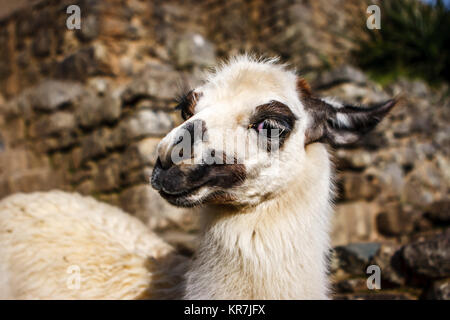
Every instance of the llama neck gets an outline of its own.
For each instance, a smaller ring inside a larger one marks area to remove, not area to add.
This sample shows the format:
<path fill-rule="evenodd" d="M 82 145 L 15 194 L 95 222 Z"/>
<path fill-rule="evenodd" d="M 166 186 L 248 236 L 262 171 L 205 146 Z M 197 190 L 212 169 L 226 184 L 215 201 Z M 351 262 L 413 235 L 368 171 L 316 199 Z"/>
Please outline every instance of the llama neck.
<path fill-rule="evenodd" d="M 299 173 L 297 181 L 278 196 L 253 207 L 240 210 L 222 207 L 208 207 L 204 213 L 209 220 L 205 225 L 204 232 L 191 268 L 186 277 L 186 298 L 193 299 L 322 299 L 327 298 L 328 287 L 326 258 L 329 248 L 328 236 L 331 192 L 330 165 L 327 150 L 321 145 L 307 147 L 307 163 Z"/>

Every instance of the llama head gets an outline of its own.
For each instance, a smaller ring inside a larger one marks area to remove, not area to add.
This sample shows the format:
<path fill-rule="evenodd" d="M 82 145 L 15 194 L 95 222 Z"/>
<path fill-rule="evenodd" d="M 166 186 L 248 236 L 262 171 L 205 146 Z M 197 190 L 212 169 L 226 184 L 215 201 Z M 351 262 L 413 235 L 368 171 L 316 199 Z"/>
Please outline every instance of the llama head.
<path fill-rule="evenodd" d="M 158 145 L 158 159 L 151 178 L 152 185 L 169 202 L 178 206 L 192 206 L 205 203 L 214 203 L 240 205 L 249 205 L 258 203 L 285 190 L 293 179 L 297 179 L 306 161 L 312 161 L 307 156 L 307 145 L 314 143 L 329 143 L 333 145 L 343 145 L 352 143 L 375 126 L 394 105 L 394 100 L 367 108 L 344 105 L 331 100 L 320 99 L 313 96 L 307 83 L 275 60 L 257 60 L 244 55 L 233 59 L 220 67 L 206 79 L 203 85 L 189 92 L 180 102 L 179 107 L 185 122 L 170 132 Z"/>

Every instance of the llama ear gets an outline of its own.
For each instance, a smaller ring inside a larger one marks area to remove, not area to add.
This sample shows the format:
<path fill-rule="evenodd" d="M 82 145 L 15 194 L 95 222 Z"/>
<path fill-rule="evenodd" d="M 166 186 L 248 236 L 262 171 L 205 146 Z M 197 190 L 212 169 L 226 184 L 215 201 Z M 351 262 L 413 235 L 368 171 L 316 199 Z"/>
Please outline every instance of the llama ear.
<path fill-rule="evenodd" d="M 306 136 L 305 145 L 320 140 L 325 140 L 333 145 L 346 145 L 354 143 L 358 140 L 365 134 L 374 128 L 395 105 L 397 101 L 393 99 L 379 104 L 375 104 L 368 107 L 358 107 L 349 105 L 345 105 L 332 101 L 323 100 L 315 98 L 307 98 L 306 108 L 311 116 L 310 123 L 306 132 Z"/>
<path fill-rule="evenodd" d="M 297 81 L 297 89 L 301 96 L 305 96 L 309 97 L 313 95 L 312 94 L 311 88 L 307 81 L 303 78 L 298 78 Z"/>

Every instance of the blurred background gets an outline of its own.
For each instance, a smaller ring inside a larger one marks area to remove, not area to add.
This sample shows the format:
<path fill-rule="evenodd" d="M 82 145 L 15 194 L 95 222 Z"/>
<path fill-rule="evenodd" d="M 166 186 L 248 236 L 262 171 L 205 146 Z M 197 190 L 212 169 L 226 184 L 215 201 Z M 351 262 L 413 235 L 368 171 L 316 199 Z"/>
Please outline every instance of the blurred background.
<path fill-rule="evenodd" d="M 281 57 L 310 82 L 317 95 L 335 97 L 350 103 L 371 104 L 399 95 L 405 99 L 376 130 L 352 148 L 335 150 L 337 197 L 332 236 L 333 248 L 331 275 L 335 280 L 336 299 L 450 299 L 450 106 L 449 89 L 450 1 L 397 0 L 393 1 L 339 0 L 204 0 L 200 1 L 156 0 L 60 0 L 0 0 L 0 199 L 12 193 L 59 189 L 79 192 L 120 207 L 138 218 L 186 255 L 192 255 L 198 230 L 196 212 L 171 207 L 147 184 L 154 163 L 157 143 L 169 130 L 181 122 L 178 113 L 173 111 L 175 97 L 182 89 L 196 86 L 204 71 L 230 55 L 245 52 Z M 375 264 L 381 267 L 382 290 L 366 290 L 366 265 Z M 74 4 L 81 8 L 81 30 L 70 30 L 66 27 L 67 7 Z M 369 4 L 378 4 L 381 15 L 381 29 L 368 29 L 366 23 Z"/>

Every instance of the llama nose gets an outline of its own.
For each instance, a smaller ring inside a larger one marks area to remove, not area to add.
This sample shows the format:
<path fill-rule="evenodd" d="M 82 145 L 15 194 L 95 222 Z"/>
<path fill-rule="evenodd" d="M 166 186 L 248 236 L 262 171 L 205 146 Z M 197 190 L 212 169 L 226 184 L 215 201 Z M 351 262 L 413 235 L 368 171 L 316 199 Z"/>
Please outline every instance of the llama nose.
<path fill-rule="evenodd" d="M 206 130 L 204 121 L 197 119 L 192 121 L 187 122 L 172 132 L 162 140 L 158 148 L 158 153 L 160 164 L 162 169 L 166 170 L 175 164 L 179 163 L 184 160 L 192 158 L 193 154 L 193 148 L 196 142 L 203 141 Z"/>
<path fill-rule="evenodd" d="M 157 164 L 159 161 L 159 166 L 164 170 L 168 170 L 174 163 L 171 158 L 171 152 L 168 152 L 168 154 L 166 154 L 163 156 L 159 156 L 157 160 Z"/>
<path fill-rule="evenodd" d="M 178 166 L 172 166 L 167 169 L 163 169 L 160 159 L 158 158 L 155 164 L 151 178 L 151 184 L 154 189 L 158 191 L 163 191 L 168 194 L 178 194 L 182 192 L 186 189 L 186 175 L 183 171 L 183 169 Z"/>
<path fill-rule="evenodd" d="M 157 163 L 163 170 L 167 170 L 174 165 L 174 162 L 181 156 L 183 156 L 183 148 L 180 148 L 180 150 L 178 150 L 178 155 L 174 149 L 178 146 L 180 146 L 183 141 L 182 137 L 178 137 L 173 144 L 165 145 L 164 144 L 160 145 L 158 152 L 158 156 Z"/>
<path fill-rule="evenodd" d="M 159 191 L 162 189 L 161 183 L 161 179 L 162 169 L 160 158 L 158 157 L 152 172 L 151 181 L 150 181 L 153 188 Z"/>

